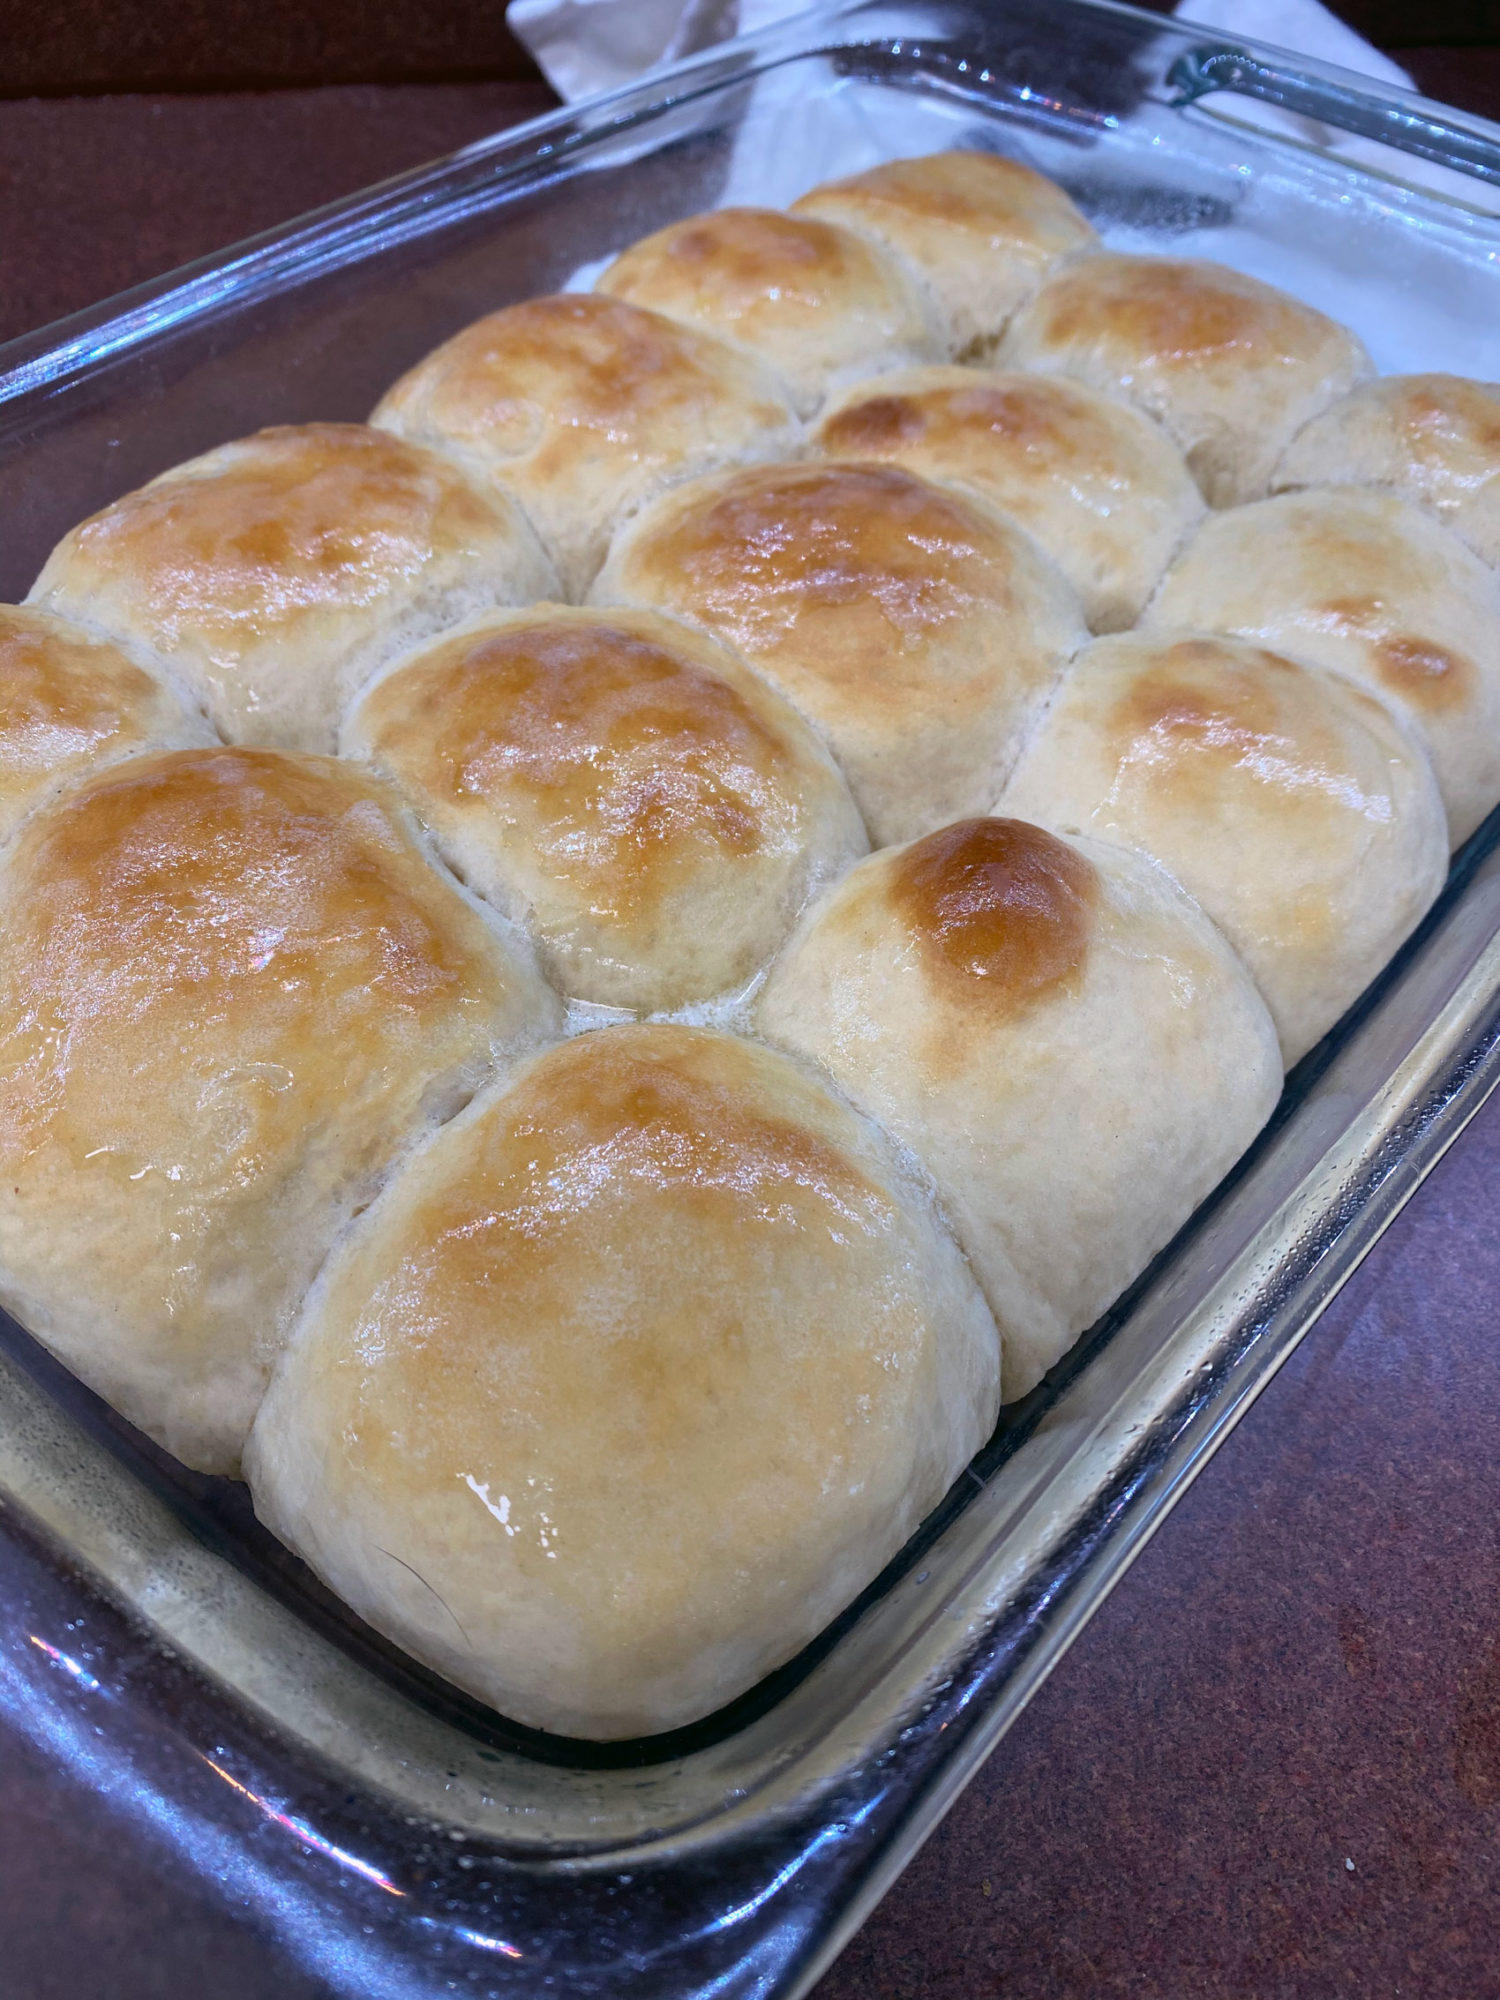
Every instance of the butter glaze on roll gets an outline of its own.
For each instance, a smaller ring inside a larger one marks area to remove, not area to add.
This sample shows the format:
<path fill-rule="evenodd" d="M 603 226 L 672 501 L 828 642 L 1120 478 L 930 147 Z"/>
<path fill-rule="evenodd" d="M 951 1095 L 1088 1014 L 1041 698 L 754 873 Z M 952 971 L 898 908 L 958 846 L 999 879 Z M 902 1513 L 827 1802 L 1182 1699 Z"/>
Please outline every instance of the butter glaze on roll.
<path fill-rule="evenodd" d="M 969 487 L 1018 522 L 1044 549 L 1078 592 L 1092 628 L 1113 631 L 1136 621 L 1176 549 L 1204 514 L 1204 502 L 1183 458 L 1159 428 L 1135 408 L 1064 377 L 947 367 L 905 371 L 855 385 L 826 414 L 813 437 L 818 450 L 831 458 L 895 463 L 932 480 Z"/>
<path fill-rule="evenodd" d="M 841 765 L 876 846 L 903 840 L 991 804 L 1030 725 L 1066 660 L 1087 635 L 1075 595 L 1031 539 L 978 497 L 935 485 L 897 466 L 814 463 L 721 474 L 676 491 L 635 520 L 618 540 L 592 594 L 596 602 L 652 606 L 703 626 L 747 660 L 818 729 Z"/>
<path fill-rule="evenodd" d="M 810 909 L 762 991 L 756 1021 L 769 1040 L 821 1063 L 854 1103 L 910 1147 L 932 1172 L 1002 1330 L 1004 1399 L 1024 1395 L 1164 1246 L 1254 1137 L 1275 1104 L 1283 1080 L 1274 1026 L 1244 967 L 1213 925 L 1161 868 L 1138 854 L 1091 840 L 1065 839 L 1018 820 L 991 818 L 954 824 L 910 846 L 873 855 Z"/>
<path fill-rule="evenodd" d="M 1231 639 L 1165 632 L 1104 638 L 1080 653 L 1000 800 L 1001 812 L 1140 850 L 1162 863 L 1218 925 L 1250 970 L 1275 1020 L 1288 1067 L 1321 1038 L 1408 936 L 1443 886 L 1447 870 L 1446 815 L 1426 753 L 1384 704 L 1351 682 Z"/>
<path fill-rule="evenodd" d="M 1016 310 L 1033 295 L 1044 277 L 1062 258 L 1096 248 L 1099 240 L 1091 226 L 1056 182 L 1014 161 L 974 151 L 949 151 L 890 163 L 818 187 L 791 205 L 791 214 L 817 216 L 866 236 L 913 267 L 933 297 L 953 356 L 971 356 L 991 348 Z"/>
<path fill-rule="evenodd" d="M 30 608 L 0 605 L 0 840 L 8 836 L 25 813 L 59 786 L 129 756 L 151 751 L 211 744 L 217 739 L 205 719 L 159 672 L 146 669 L 112 642 L 67 621 Z"/>
<path fill-rule="evenodd" d="M 641 240 L 617 257 L 598 280 L 595 289 L 712 332 L 764 359 L 788 383 L 800 414 L 810 414 L 830 388 L 858 373 L 942 359 L 945 346 L 928 300 L 905 267 L 858 235 L 815 217 L 742 206 L 691 216 Z"/>
<path fill-rule="evenodd" d="M 168 663 L 202 702 L 221 733 L 231 741 L 319 752 L 331 751 L 344 703 L 385 659 L 482 608 L 557 595 L 555 573 L 515 500 L 477 490 L 452 460 L 368 427 L 350 424 L 310 424 L 262 431 L 174 468 L 73 529 L 52 552 L 27 602 L 90 624 Z"/>
<path fill-rule="evenodd" d="M 1306 426 L 1286 449 L 1272 481 L 1275 490 L 1344 483 L 1382 487 L 1425 507 L 1490 565 L 1500 565 L 1500 385 L 1441 373 L 1387 376 L 1363 385 Z"/>
<path fill-rule="evenodd" d="M 670 485 L 730 463 L 788 455 L 798 438 L 797 422 L 777 377 L 755 358 L 690 326 L 603 295 L 568 294 L 525 301 L 482 319 L 434 351 L 386 392 L 371 422 L 416 442 L 452 450 L 477 473 L 517 494 L 550 552 L 568 598 L 580 598 L 604 558 L 612 532 L 623 518 Z"/>
<path fill-rule="evenodd" d="M 539 609 L 478 620 L 386 671 L 363 696 L 345 725 L 344 751 L 368 760 L 396 782 L 467 885 L 533 931 L 555 984 L 584 1000 L 646 1010 L 678 1007 L 743 987 L 778 947 L 806 898 L 867 850 L 864 827 L 842 777 L 806 723 L 769 687 L 702 633 L 650 612 Z"/>
<path fill-rule="evenodd" d="M 133 759 L 65 793 L 30 817 L 4 855 L 0 884 L 0 1284 L 2 1303 L 92 1387 L 189 1466 L 232 1473 L 280 1339 L 331 1242 L 406 1143 L 470 1096 L 496 1057 L 558 1027 L 557 1001 L 484 916 L 429 865 L 386 788 L 345 765 L 263 751 L 212 749 Z"/>
<path fill-rule="evenodd" d="M 1015 318 L 997 356 L 1002 366 L 1067 374 L 1107 393 L 1121 394 L 1159 422 L 1182 452 L 1211 506 L 1231 506 L 1263 496 L 1281 452 L 1302 426 L 1374 371 L 1361 342 L 1350 330 L 1282 291 L 1215 262 L 1109 253 L 1083 259 L 1055 274 Z"/>
<path fill-rule="evenodd" d="M 682 1726 L 716 1709 L 802 1649 L 894 1556 L 988 1435 L 997 1409 L 998 1344 L 991 1316 L 929 1197 L 882 1137 L 783 1056 L 730 1036 L 660 1024 L 612 1028 L 567 1041 L 523 1067 L 411 1159 L 322 1275 L 259 1415 L 246 1461 L 258 1512 L 365 1618 L 451 1680 L 523 1723 L 572 1735 L 617 1739 Z"/>
<path fill-rule="evenodd" d="M 1450 842 L 1459 846 L 1500 799 L 1500 579 L 1463 544 L 1413 504 L 1375 490 L 1341 487 L 1291 493 L 1208 518 L 1169 571 L 1143 622 L 1145 629 L 1175 627 L 1228 632 L 1346 675 L 1373 689 L 1414 727 L 1432 758 L 1449 819 Z"/>

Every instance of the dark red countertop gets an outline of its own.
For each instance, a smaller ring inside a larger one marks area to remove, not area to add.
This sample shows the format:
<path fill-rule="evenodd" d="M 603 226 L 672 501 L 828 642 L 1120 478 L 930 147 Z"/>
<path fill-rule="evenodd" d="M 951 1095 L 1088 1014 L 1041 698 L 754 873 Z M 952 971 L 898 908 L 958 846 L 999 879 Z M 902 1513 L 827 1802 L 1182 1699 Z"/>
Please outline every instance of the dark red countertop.
<path fill-rule="evenodd" d="M 820 1987 L 818 2000 L 1187 2000 L 1333 2000 L 1334 1996 L 1483 2000 L 1500 1993 L 1500 1238 L 1500 1103 L 1480 1115 L 1187 1496 L 983 1772 Z M 0 101 L 0 338 L 510 122 L 549 102 L 539 84 L 490 80 L 201 94 L 171 93 Z M 255 1929 L 0 1724 L 0 1992 L 9 2000 L 304 2000 L 321 1991 Z M 1500 113 L 1500 64 L 1491 50 L 1400 52 L 1431 91 Z M 437 39 L 436 72 L 463 72 Z"/>

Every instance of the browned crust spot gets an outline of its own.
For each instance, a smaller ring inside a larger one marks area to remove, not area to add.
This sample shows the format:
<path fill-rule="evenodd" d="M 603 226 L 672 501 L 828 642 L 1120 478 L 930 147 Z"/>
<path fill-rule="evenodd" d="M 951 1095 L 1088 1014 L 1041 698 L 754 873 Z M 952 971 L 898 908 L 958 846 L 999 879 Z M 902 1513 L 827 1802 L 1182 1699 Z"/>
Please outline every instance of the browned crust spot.
<path fill-rule="evenodd" d="M 1005 1016 L 1015 1016 L 1052 997 L 1077 989 L 1087 960 L 1100 882 L 1091 863 L 1072 847 L 1040 827 L 1014 819 L 986 818 L 958 822 L 914 843 L 895 859 L 891 891 L 893 903 L 929 967 Z"/>
<path fill-rule="evenodd" d="M 1420 635 L 1389 632 L 1390 613 L 1379 599 L 1346 599 L 1333 601 L 1321 608 L 1320 619 L 1338 632 L 1363 639 L 1370 647 L 1373 666 L 1381 682 L 1422 711 L 1440 713 L 1461 707 L 1471 700 L 1477 672 L 1471 659 Z"/>

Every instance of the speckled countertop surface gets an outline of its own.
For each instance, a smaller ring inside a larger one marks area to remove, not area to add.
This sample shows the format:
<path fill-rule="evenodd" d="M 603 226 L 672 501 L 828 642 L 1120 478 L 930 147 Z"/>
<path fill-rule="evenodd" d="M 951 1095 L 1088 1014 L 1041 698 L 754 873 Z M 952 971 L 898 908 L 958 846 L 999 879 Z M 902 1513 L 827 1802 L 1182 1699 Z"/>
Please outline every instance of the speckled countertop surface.
<path fill-rule="evenodd" d="M 1196 1484 L 944 1824 L 826 1978 L 818 2000 L 1113 2000 L 1483 1999 L 1500 1993 L 1500 1228 L 1500 1101 L 1481 1113 Z M 535 83 L 477 82 L 0 101 L 0 338 L 528 114 L 549 101 Z M 228 1909 L 0 1723 L 0 1991 L 10 2000 L 307 2000 L 322 1990 L 283 1958 L 247 1912 Z M 1430 91 L 1500 114 L 1500 63 L 1491 49 L 1403 53 Z M 0 1590 L 19 1557 L 0 1539 Z"/>

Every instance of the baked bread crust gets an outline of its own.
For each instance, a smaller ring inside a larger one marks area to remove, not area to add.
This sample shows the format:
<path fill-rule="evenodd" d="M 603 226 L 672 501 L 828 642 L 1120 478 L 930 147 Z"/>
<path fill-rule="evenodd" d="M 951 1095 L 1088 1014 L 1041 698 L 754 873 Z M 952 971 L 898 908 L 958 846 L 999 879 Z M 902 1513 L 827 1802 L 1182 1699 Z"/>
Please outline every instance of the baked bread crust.
<path fill-rule="evenodd" d="M 1013 160 L 978 151 L 948 151 L 892 162 L 818 186 L 792 204 L 790 213 L 834 221 L 866 237 L 912 266 L 932 297 L 953 357 L 977 358 L 990 351 L 1013 315 L 1061 260 L 1099 247 L 1093 228 L 1057 183 Z"/>
<path fill-rule="evenodd" d="M 990 804 L 1061 666 L 1087 635 L 1076 599 L 1061 575 L 1026 535 L 977 496 L 937 486 L 898 466 L 821 462 L 718 475 L 675 491 L 632 523 L 616 544 L 592 594 L 595 602 L 649 605 L 704 627 L 739 654 L 817 727 L 843 769 L 876 846 L 907 839 Z"/>
<path fill-rule="evenodd" d="M 1223 265 L 1201 260 L 1103 253 L 1059 270 L 1015 318 L 997 355 L 1001 366 L 1063 373 L 1134 402 L 1161 425 L 1183 453 L 1209 504 L 1225 508 L 1265 495 L 1281 451 L 1305 423 L 1374 372 L 1364 346 L 1350 330 L 1288 294 Z"/>
<path fill-rule="evenodd" d="M 1317 1042 L 1383 967 L 1437 896 L 1447 876 L 1447 822 L 1431 765 L 1419 742 L 1382 702 L 1353 683 L 1233 639 L 1168 631 L 1101 638 L 1077 656 L 1002 796 L 996 811 L 1136 849 L 1159 861 L 1192 896 L 1239 953 L 1271 1010 L 1288 1067 Z"/>
<path fill-rule="evenodd" d="M 0 841 L 8 837 L 26 813 L 63 784 L 134 754 L 214 743 L 214 732 L 182 690 L 108 640 L 69 621 L 29 607 L 0 605 Z"/>
<path fill-rule="evenodd" d="M 437 630 L 490 605 L 522 603 L 557 594 L 556 576 L 516 501 L 496 492 L 480 493 L 451 459 L 363 425 L 322 423 L 274 428 L 225 445 L 171 469 L 73 529 L 51 554 L 27 602 L 90 624 L 172 667 L 229 741 L 323 753 L 334 749 L 338 717 L 348 699 L 383 661 Z"/>
<path fill-rule="evenodd" d="M 504 913 L 527 925 L 558 988 L 587 1001 L 647 1011 L 680 1007 L 742 989 L 774 953 L 809 895 L 844 871 L 868 847 L 862 821 L 838 769 L 811 730 L 771 688 L 701 632 L 651 612 L 542 607 L 475 620 L 387 670 L 366 691 L 345 723 L 343 750 L 374 765 L 400 788 L 462 880 Z"/>
<path fill-rule="evenodd" d="M 732 1035 L 645 1023 L 582 1035 L 535 1058 L 414 1155 L 323 1273 L 259 1414 L 246 1462 L 258 1512 L 366 1618 L 459 1685 L 534 1727 L 604 1739 L 684 1725 L 722 1705 L 801 1649 L 893 1556 L 987 1436 L 996 1416 L 999 1351 L 992 1318 L 930 1199 L 884 1138 L 785 1057 Z"/>
<path fill-rule="evenodd" d="M 0 1301 L 89 1384 L 190 1467 L 232 1474 L 280 1341 L 330 1243 L 412 1137 L 465 1102 L 498 1056 L 560 1026 L 559 1006 L 514 944 L 428 863 L 387 788 L 348 765 L 257 750 L 216 748 L 132 759 L 67 792 L 29 818 L 0 861 L 0 1237 Z"/>
<path fill-rule="evenodd" d="M 800 431 L 785 392 L 772 372 L 754 357 L 690 325 L 601 294 L 565 294 L 520 302 L 468 326 L 426 357 L 385 393 L 370 422 L 414 442 L 454 452 L 480 481 L 493 482 L 520 499 L 555 564 L 567 599 L 582 597 L 606 554 L 611 535 L 626 517 L 672 484 L 734 463 L 789 455 Z"/>
<path fill-rule="evenodd" d="M 1500 385 L 1441 373 L 1386 376 L 1365 384 L 1305 426 L 1286 448 L 1273 476 L 1272 490 L 1342 484 L 1379 486 L 1422 505 L 1488 563 L 1500 567 Z"/>
<path fill-rule="evenodd" d="M 943 359 L 944 340 L 926 296 L 904 266 L 858 234 L 815 217 L 740 206 L 688 217 L 641 240 L 616 258 L 596 282 L 596 289 L 717 334 L 767 361 L 788 385 L 799 413 L 810 414 L 832 388 L 862 372 Z"/>
<path fill-rule="evenodd" d="M 1188 628 L 1226 632 L 1356 679 L 1394 707 L 1417 732 L 1432 758 L 1447 811 L 1451 845 L 1460 845 L 1500 799 L 1500 578 L 1422 509 L 1391 494 L 1351 486 L 1289 493 L 1207 518 L 1169 571 L 1143 621 L 1143 629 Z"/>
<path fill-rule="evenodd" d="M 971 489 L 1026 529 L 1077 591 L 1090 626 L 1098 632 L 1122 629 L 1137 620 L 1172 556 L 1204 514 L 1204 502 L 1182 456 L 1158 426 L 1133 407 L 1062 376 L 945 367 L 897 372 L 852 387 L 831 406 L 812 435 L 815 447 L 828 458 L 896 463 L 928 479 Z"/>
<path fill-rule="evenodd" d="M 774 1043 L 820 1064 L 858 1107 L 913 1149 L 932 1173 L 1001 1329 L 1005 1401 L 1024 1395 L 1161 1249 L 1254 1137 L 1275 1104 L 1283 1080 L 1274 1027 L 1243 966 L 1212 924 L 1165 872 L 1140 854 L 1092 840 L 1068 839 L 1010 818 L 959 822 L 910 845 L 874 854 L 810 909 L 757 1001 L 756 1025 Z"/>

